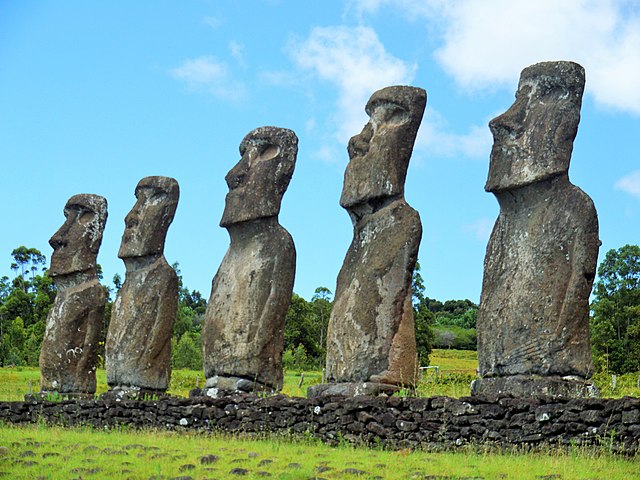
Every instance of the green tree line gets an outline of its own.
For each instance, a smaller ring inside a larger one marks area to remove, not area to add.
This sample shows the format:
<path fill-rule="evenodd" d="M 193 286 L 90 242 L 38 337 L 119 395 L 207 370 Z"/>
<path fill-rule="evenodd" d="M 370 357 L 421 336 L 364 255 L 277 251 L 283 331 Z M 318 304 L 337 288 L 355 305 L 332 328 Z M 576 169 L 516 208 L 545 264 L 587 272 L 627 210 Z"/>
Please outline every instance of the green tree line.
<path fill-rule="evenodd" d="M 608 251 L 598 268 L 598 278 L 594 285 L 591 307 L 590 330 L 593 357 L 596 370 L 618 374 L 640 372 L 640 247 L 636 245 L 626 245 L 619 248 Z"/>
<path fill-rule="evenodd" d="M 13 250 L 11 254 L 13 260 L 10 265 L 14 275 L 13 280 L 6 276 L 0 277 L 0 365 L 37 365 L 42 340 L 46 325 L 46 318 L 55 296 L 55 287 L 46 270 L 46 257 L 36 249 L 22 246 Z"/>

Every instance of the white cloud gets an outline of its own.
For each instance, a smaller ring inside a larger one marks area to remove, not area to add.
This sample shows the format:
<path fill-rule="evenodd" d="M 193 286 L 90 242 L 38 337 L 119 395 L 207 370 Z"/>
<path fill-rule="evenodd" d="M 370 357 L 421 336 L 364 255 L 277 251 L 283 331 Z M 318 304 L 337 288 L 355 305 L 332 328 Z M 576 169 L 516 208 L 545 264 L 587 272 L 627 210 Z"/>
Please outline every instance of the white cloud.
<path fill-rule="evenodd" d="M 232 39 L 229 43 L 229 48 L 231 55 L 242 68 L 246 68 L 247 66 L 244 53 L 245 48 L 243 44 Z"/>
<path fill-rule="evenodd" d="M 214 57 L 208 56 L 185 60 L 180 66 L 170 71 L 172 76 L 187 83 L 187 85 L 195 90 L 205 91 L 214 95 L 217 97 L 229 100 L 239 100 L 244 97 L 245 93 L 244 86 L 232 78 L 232 76 L 226 63 L 217 61 Z"/>
<path fill-rule="evenodd" d="M 484 242 L 488 241 L 494 225 L 495 220 L 484 217 L 464 226 L 463 229 L 464 232 L 473 234 L 477 239 Z"/>
<path fill-rule="evenodd" d="M 423 120 L 416 141 L 416 148 L 423 150 L 426 154 L 450 157 L 461 155 L 471 158 L 488 159 L 492 143 L 492 136 L 486 124 L 471 126 L 466 133 L 452 133 L 448 124 L 442 115 L 427 106 Z"/>
<path fill-rule="evenodd" d="M 212 16 L 208 16 L 203 19 L 204 23 L 211 28 L 215 30 L 219 28 L 223 23 L 223 22 L 220 18 Z"/>
<path fill-rule="evenodd" d="M 447 8 L 448 4 L 448 0 L 352 0 L 347 3 L 346 10 L 347 13 L 353 12 L 357 17 L 361 17 L 365 14 L 372 14 L 376 13 L 384 6 L 389 5 L 393 7 L 399 12 L 410 18 L 415 18 L 416 16 L 425 17 L 440 13 L 442 10 Z"/>
<path fill-rule="evenodd" d="M 344 165 L 346 159 L 348 159 L 346 152 L 346 149 L 342 151 L 337 150 L 334 145 L 322 145 L 318 150 L 314 152 L 313 156 L 324 163 L 331 165 Z"/>
<path fill-rule="evenodd" d="M 290 52 L 295 63 L 301 68 L 312 72 L 322 79 L 333 83 L 338 89 L 338 113 L 335 120 L 337 125 L 336 138 L 341 144 L 345 144 L 350 137 L 360 131 L 368 119 L 363 109 L 371 93 L 385 86 L 411 83 L 417 66 L 408 64 L 388 53 L 373 29 L 366 27 L 333 26 L 333 27 L 315 27 L 308 38 L 302 41 L 298 39 L 290 44 Z"/>
<path fill-rule="evenodd" d="M 312 132 L 316 129 L 317 125 L 317 121 L 315 117 L 310 117 L 305 123 L 305 129 L 308 133 Z"/>
<path fill-rule="evenodd" d="M 633 196 L 640 198 L 640 170 L 637 170 L 620 179 L 615 183 L 615 190 L 621 190 Z"/>
<path fill-rule="evenodd" d="M 282 87 L 288 87 L 299 86 L 301 80 L 294 75 L 289 71 L 281 70 L 279 71 L 262 71 L 258 74 L 261 79 L 265 82 L 272 85 Z"/>
<path fill-rule="evenodd" d="M 521 70 L 528 65 L 545 60 L 573 60 L 583 65 L 587 73 L 587 93 L 592 95 L 599 104 L 613 109 L 640 114 L 640 11 L 638 3 L 630 0 L 539 0 L 534 1 L 494 0 L 355 0 L 352 4 L 358 13 L 377 13 L 385 5 L 407 16 L 424 18 L 428 27 L 441 33 L 442 46 L 435 51 L 435 58 L 460 86 L 469 91 L 506 87 L 514 90 Z"/>

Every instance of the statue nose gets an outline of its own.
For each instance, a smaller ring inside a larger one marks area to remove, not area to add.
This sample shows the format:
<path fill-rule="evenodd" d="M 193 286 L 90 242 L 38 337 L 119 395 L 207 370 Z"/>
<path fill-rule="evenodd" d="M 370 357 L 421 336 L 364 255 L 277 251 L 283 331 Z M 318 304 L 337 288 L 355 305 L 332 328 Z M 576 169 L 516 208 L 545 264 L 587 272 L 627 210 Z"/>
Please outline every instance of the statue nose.
<path fill-rule="evenodd" d="M 55 250 L 62 247 L 66 245 L 66 241 L 65 241 L 60 237 L 55 234 L 49 241 L 50 246 Z"/>
<path fill-rule="evenodd" d="M 226 179 L 225 179 L 229 189 L 234 189 L 238 187 L 243 181 L 245 177 L 245 175 L 241 173 L 237 174 L 231 175 L 227 175 Z"/>
<path fill-rule="evenodd" d="M 137 209 L 137 207 L 134 207 L 127 215 L 125 218 L 125 223 L 126 227 L 133 227 L 139 224 L 139 217 Z"/>
<path fill-rule="evenodd" d="M 241 185 L 246 177 L 247 173 L 247 169 L 246 164 L 248 164 L 248 152 L 243 155 L 243 159 L 229 171 L 225 178 L 227 184 L 229 189 L 234 189 Z"/>
<path fill-rule="evenodd" d="M 508 111 L 490 121 L 489 127 L 493 135 L 498 138 L 507 136 L 514 137 L 520 133 L 522 129 L 522 125 L 518 117 L 511 112 Z"/>
<path fill-rule="evenodd" d="M 62 247 L 66 246 L 68 242 L 67 238 L 69 230 L 71 226 L 70 222 L 67 220 L 54 235 L 50 238 L 49 243 L 54 250 Z"/>
<path fill-rule="evenodd" d="M 363 156 L 367 154 L 369 150 L 369 146 L 373 135 L 373 127 L 371 121 L 366 124 L 361 133 L 354 136 L 349 140 L 347 149 L 350 157 L 351 158 L 359 156 Z"/>
<path fill-rule="evenodd" d="M 365 155 L 368 151 L 369 144 L 362 133 L 351 138 L 349 141 L 347 150 L 350 157 L 357 157 Z"/>
<path fill-rule="evenodd" d="M 525 99 L 521 97 L 516 99 L 515 103 L 504 113 L 496 117 L 489 122 L 489 126 L 492 133 L 495 137 L 508 136 L 514 137 L 518 136 L 524 131 L 526 116 L 526 107 L 527 103 Z"/>

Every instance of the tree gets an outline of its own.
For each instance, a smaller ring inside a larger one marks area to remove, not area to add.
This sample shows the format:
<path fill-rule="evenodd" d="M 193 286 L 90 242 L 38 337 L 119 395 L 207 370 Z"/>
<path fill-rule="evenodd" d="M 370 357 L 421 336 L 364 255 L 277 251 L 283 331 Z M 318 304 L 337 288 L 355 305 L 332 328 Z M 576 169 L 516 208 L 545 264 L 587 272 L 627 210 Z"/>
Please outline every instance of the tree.
<path fill-rule="evenodd" d="M 427 297 L 424 293 L 425 289 L 423 279 L 420 273 L 420 265 L 418 261 L 414 271 L 412 284 L 416 340 L 419 357 L 422 366 L 429 365 L 429 356 L 434 346 L 441 348 L 451 348 L 473 350 L 477 349 L 477 335 L 475 330 L 477 317 L 478 306 L 470 300 L 447 300 L 443 302 Z"/>
<path fill-rule="evenodd" d="M 33 281 L 35 274 L 39 266 L 42 266 L 42 270 L 45 271 L 46 258 L 40 251 L 34 248 L 28 248 L 24 246 L 20 246 L 12 251 L 11 255 L 14 259 L 14 263 L 12 263 L 11 268 L 17 272 L 18 267 L 21 271 L 21 276 L 24 277 L 29 270 L 31 272 L 32 280 Z"/>
<path fill-rule="evenodd" d="M 14 365 L 21 366 L 26 364 L 26 357 L 24 349 L 24 344 L 27 337 L 27 333 L 24 327 L 24 323 L 22 318 L 16 317 L 10 323 L 6 332 L 4 333 L 0 347 L 0 351 L 4 352 L 6 356 L 4 359 L 4 365 Z"/>
<path fill-rule="evenodd" d="M 435 318 L 433 313 L 429 310 L 424 302 L 422 302 L 416 307 L 414 307 L 414 315 L 416 342 L 418 357 L 421 366 L 429 366 L 430 356 L 435 340 L 435 335 L 433 330 L 434 320 Z"/>
<path fill-rule="evenodd" d="M 173 349 L 172 358 L 173 367 L 179 369 L 184 369 L 199 370 L 203 368 L 203 364 L 201 342 L 200 334 L 197 333 L 185 332 L 180 338 Z"/>
<path fill-rule="evenodd" d="M 199 292 L 195 290 L 190 291 L 184 284 L 178 262 L 174 262 L 172 266 L 178 277 L 178 306 L 177 315 L 173 330 L 173 336 L 178 342 L 186 332 L 196 333 L 200 333 L 207 303 Z"/>
<path fill-rule="evenodd" d="M 117 294 L 120 290 L 122 286 L 122 280 L 121 276 L 117 273 L 113 275 L 112 281 L 114 285 L 115 293 Z"/>
<path fill-rule="evenodd" d="M 324 357 L 326 353 L 326 335 L 332 308 L 332 304 L 331 297 L 332 293 L 328 288 L 320 286 L 321 287 L 316 288 L 311 300 L 313 312 L 315 316 L 316 341 L 319 348 L 322 353 L 321 363 L 324 363 Z"/>
<path fill-rule="evenodd" d="M 326 353 L 326 335 L 332 307 L 331 296 L 332 292 L 323 286 L 316 288 L 310 302 L 295 293 L 292 294 L 292 299 L 285 318 L 284 345 L 286 365 L 289 369 L 295 364 L 298 369 L 302 365 L 319 367 L 324 364 Z"/>
<path fill-rule="evenodd" d="M 302 297 L 293 293 L 291 302 L 285 318 L 284 345 L 284 349 L 296 348 L 301 344 L 304 348 L 306 354 L 316 359 L 320 358 L 321 354 L 321 349 L 317 342 L 316 329 L 314 322 L 315 318 L 313 310 L 313 306 Z"/>
<path fill-rule="evenodd" d="M 590 332 L 593 356 L 596 368 L 619 374 L 640 371 L 640 247 L 636 245 L 626 245 L 617 249 L 608 250 L 598 269 L 598 279 L 594 287 L 594 299 L 591 306 Z"/>
<path fill-rule="evenodd" d="M 416 343 L 418 358 L 421 366 L 429 366 L 429 357 L 433 347 L 435 337 L 433 332 L 434 314 L 428 309 L 428 299 L 424 294 L 425 288 L 423 279 L 420 273 L 420 263 L 416 262 L 412 278 L 412 290 Z"/>
<path fill-rule="evenodd" d="M 56 290 L 52 280 L 43 266 L 46 262 L 45 256 L 37 249 L 20 246 L 12 251 L 12 259 L 11 268 L 15 273 L 15 277 L 11 280 L 7 277 L 1 277 L 0 282 L 0 365 L 22 364 L 31 365 L 37 365 L 42 340 L 44 333 L 48 313 L 55 298 Z M 42 268 L 43 274 L 37 274 Z"/>

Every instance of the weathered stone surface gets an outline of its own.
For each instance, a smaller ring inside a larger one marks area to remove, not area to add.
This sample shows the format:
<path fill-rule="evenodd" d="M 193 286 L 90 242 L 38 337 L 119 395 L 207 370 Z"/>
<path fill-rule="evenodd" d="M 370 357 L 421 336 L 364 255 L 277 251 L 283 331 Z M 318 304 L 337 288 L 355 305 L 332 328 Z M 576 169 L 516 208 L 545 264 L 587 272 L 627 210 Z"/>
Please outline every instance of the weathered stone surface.
<path fill-rule="evenodd" d="M 174 216 L 179 197 L 179 188 L 176 180 L 166 177 L 146 177 L 139 182 L 135 191 L 137 202 L 124 220 L 126 226 L 118 256 L 123 259 L 126 267 L 126 277 L 114 303 L 105 348 L 107 383 L 111 389 L 126 392 L 127 396 L 139 389 L 141 393 L 165 392 L 170 380 L 171 334 L 177 311 L 178 291 L 178 281 L 176 273 L 168 264 L 163 254 L 165 240 L 168 228 Z"/>
<path fill-rule="evenodd" d="M 549 390 L 549 381 L 537 377 L 571 377 L 566 389 L 559 388 L 555 381 L 552 390 L 570 392 L 590 376 L 592 368 L 588 328 L 588 300 L 595 274 L 599 244 L 597 215 L 592 201 L 583 191 L 569 182 L 568 171 L 574 139 L 577 133 L 584 82 L 584 69 L 572 62 L 545 62 L 526 68 L 522 73 L 515 102 L 510 109 L 490 122 L 494 140 L 486 189 L 497 197 L 501 209 L 487 248 L 483 286 L 477 325 L 480 374 L 484 377 L 526 377 L 526 386 L 517 389 L 514 381 L 477 380 L 474 391 L 490 394 L 493 388 L 501 389 L 508 385 L 516 392 L 527 395 L 543 394 Z"/>
<path fill-rule="evenodd" d="M 328 329 L 327 358 L 327 379 L 329 383 L 354 383 L 353 389 L 363 382 L 385 385 L 414 385 L 416 378 L 417 361 L 412 304 L 411 280 L 422 232 L 419 214 L 404 201 L 404 182 L 415 139 L 426 104 L 426 91 L 415 87 L 397 86 L 383 89 L 373 94 L 366 107 L 370 120 L 359 135 L 352 137 L 348 147 L 350 161 L 347 167 L 340 204 L 349 212 L 354 225 L 354 236 L 339 274 L 333 308 Z"/>
<path fill-rule="evenodd" d="M 96 393 L 97 348 L 107 294 L 105 288 L 100 285 L 96 273 L 96 261 L 107 217 L 107 200 L 99 195 L 81 194 L 71 197 L 64 208 L 65 222 L 49 241 L 54 251 L 49 272 L 57 288 L 57 295 L 47 318 L 47 324 L 39 360 L 41 374 L 40 387 L 42 392 L 56 392 L 72 396 Z"/>
<path fill-rule="evenodd" d="M 473 381 L 471 387 L 471 394 L 488 397 L 508 394 L 520 397 L 548 396 L 555 397 L 583 397 L 596 396 L 597 390 L 583 378 L 551 376 L 527 375 L 514 375 L 503 377 L 488 377 Z"/>
<path fill-rule="evenodd" d="M 223 398 L 200 398 L 183 399 L 167 397 L 152 401 L 135 401 L 114 399 L 54 402 L 43 401 L 17 402 L 0 402 L 0 421 L 18 424 L 42 422 L 70 425 L 90 425 L 100 429 L 116 425 L 127 425 L 133 428 L 152 428 L 184 431 L 223 432 L 254 437 L 269 432 L 281 435 L 300 433 L 307 437 L 312 436 L 333 445 L 347 441 L 392 449 L 416 448 L 425 449 L 439 449 L 477 448 L 486 453 L 487 446 L 511 449 L 515 446 L 537 444 L 544 450 L 551 446 L 573 448 L 577 445 L 602 449 L 603 438 L 611 452 L 637 455 L 640 439 L 640 399 L 575 399 L 544 397 L 525 399 L 503 397 L 493 403 L 482 397 L 455 399 L 440 397 L 434 398 L 362 397 L 329 396 L 311 399 L 245 394 L 236 394 Z M 125 445 L 124 450 L 102 449 L 102 454 L 123 455 L 129 450 Z M 204 464 L 216 462 L 216 455 L 207 455 L 200 460 Z M 88 446 L 87 452 L 100 450 L 94 446 Z M 575 411 L 589 414 L 568 414 Z M 258 468 L 269 462 L 261 461 Z M 328 471 L 318 467 L 317 472 Z M 167 454 L 154 454 L 159 458 Z"/>
<path fill-rule="evenodd" d="M 318 384 L 309 387 L 307 393 L 308 398 L 314 398 L 322 396 L 335 396 L 337 395 L 350 397 L 364 395 L 381 395 L 379 394 L 391 395 L 399 390 L 399 385 L 393 385 L 369 382 L 346 382 L 344 383 Z"/>
<path fill-rule="evenodd" d="M 291 130 L 273 127 L 261 127 L 250 132 L 240 144 L 241 160 L 227 173 L 226 180 L 229 190 L 223 215 L 220 225 L 228 230 L 232 242 L 212 283 L 212 291 L 205 315 L 203 333 L 204 367 L 207 389 L 276 390 L 281 388 L 283 381 L 282 358 L 284 339 L 284 319 L 291 299 L 295 270 L 296 253 L 292 237 L 278 222 L 280 203 L 293 173 L 297 152 L 297 138 Z"/>

